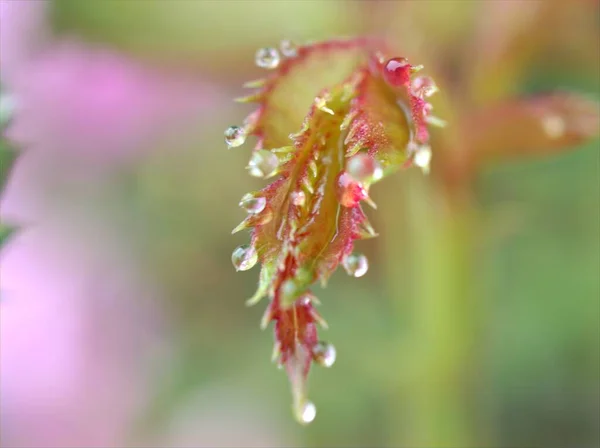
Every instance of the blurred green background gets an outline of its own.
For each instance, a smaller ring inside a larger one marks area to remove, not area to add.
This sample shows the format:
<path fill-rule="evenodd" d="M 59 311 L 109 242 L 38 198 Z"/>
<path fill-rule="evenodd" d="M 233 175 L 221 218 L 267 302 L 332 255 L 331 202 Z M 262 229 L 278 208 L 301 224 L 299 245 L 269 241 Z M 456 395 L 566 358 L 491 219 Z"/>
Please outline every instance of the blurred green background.
<path fill-rule="evenodd" d="M 269 362 L 273 332 L 258 329 L 264 306 L 244 307 L 257 282 L 258 269 L 236 274 L 229 259 L 233 248 L 248 241 L 248 234 L 229 235 L 244 215 L 236 205 L 243 194 L 264 184 L 243 174 L 249 148 L 226 150 L 222 137 L 226 126 L 239 123 L 252 108 L 229 100 L 242 94 L 241 82 L 262 76 L 252 62 L 255 49 L 289 38 L 299 41 L 359 34 L 384 34 L 415 61 L 433 68 L 448 96 L 471 95 L 460 107 L 512 94 L 526 95 L 558 88 L 586 93 L 591 98 L 600 99 L 599 13 L 597 1 L 535 2 L 540 10 L 495 16 L 489 4 L 508 5 L 513 2 L 259 1 L 56 1 L 49 3 L 47 19 L 58 38 L 117 53 L 146 67 L 199 79 L 214 98 L 175 134 L 154 139 L 134 160 L 94 178 L 92 192 L 78 187 L 87 183 L 85 176 L 46 193 L 82 213 L 100 213 L 115 230 L 135 268 L 157 293 L 152 305 L 161 323 L 141 345 L 152 352 L 130 375 L 135 383 L 145 383 L 140 402 L 123 429 L 107 439 L 87 439 L 84 432 L 76 443 L 155 446 L 428 446 L 427 426 L 414 421 L 428 411 L 414 411 L 415 394 L 427 387 L 414 373 L 423 344 L 418 328 L 439 329 L 437 343 L 444 343 L 444 329 L 460 325 L 475 348 L 459 365 L 467 387 L 462 393 L 444 392 L 455 387 L 433 372 L 430 399 L 444 401 L 449 421 L 466 412 L 453 446 L 465 439 L 472 446 L 509 447 L 595 447 L 600 443 L 600 192 L 598 139 L 571 152 L 541 158 L 517 160 L 484 169 L 472 185 L 476 227 L 471 240 L 477 254 L 470 278 L 474 306 L 446 313 L 452 304 L 422 314 L 404 271 L 405 263 L 418 262 L 409 248 L 398 244 L 405 210 L 399 198 L 405 188 L 404 172 L 375 186 L 373 194 L 380 210 L 367 212 L 380 236 L 357 245 L 370 259 L 370 273 L 355 280 L 338 271 L 326 289 L 315 291 L 323 304 L 320 310 L 330 326 L 321 336 L 337 345 L 338 361 L 330 371 L 314 367 L 310 377 L 310 395 L 319 410 L 315 422 L 302 428 L 291 417 L 287 376 Z M 466 93 L 464 74 L 488 53 L 472 46 L 486 39 L 491 48 L 499 44 L 507 53 L 488 51 L 498 85 L 509 78 L 509 85 L 481 95 Z M 3 421 L 3 446 L 27 445 L 26 436 Z M 535 42 L 517 65 L 510 57 L 525 42 Z M 438 349 L 447 354 L 455 350 L 450 339 Z M 103 415 L 96 415 L 89 425 L 102 427 Z M 112 321 L 104 321 L 103 329 L 111 334 Z M 110 401 L 118 409 L 120 395 Z M 503 77 L 504 60 L 510 73 Z M 517 19 L 525 22 L 515 31 Z M 119 337 L 130 338 L 126 329 Z"/>

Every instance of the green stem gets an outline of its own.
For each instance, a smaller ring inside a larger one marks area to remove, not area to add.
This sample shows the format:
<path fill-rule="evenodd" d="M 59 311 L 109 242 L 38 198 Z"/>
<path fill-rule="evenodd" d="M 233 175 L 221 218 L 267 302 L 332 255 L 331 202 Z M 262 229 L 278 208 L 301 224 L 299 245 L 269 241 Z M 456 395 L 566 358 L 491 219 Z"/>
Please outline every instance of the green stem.
<path fill-rule="evenodd" d="M 403 206 L 405 231 L 402 235 L 396 230 L 394 239 L 386 244 L 391 292 L 400 314 L 397 319 L 409 327 L 396 348 L 399 384 L 393 405 L 396 432 L 392 437 L 392 446 L 429 447 L 469 447 L 481 442 L 476 435 L 474 414 L 473 377 L 478 370 L 475 355 L 478 314 L 472 291 L 474 283 L 472 272 L 473 217 L 468 202 L 449 198 L 429 180 L 415 173 L 409 173 L 404 188 Z M 395 271 L 399 266 L 404 266 L 404 278 Z M 399 256 L 403 257 L 404 263 L 397 264 Z"/>

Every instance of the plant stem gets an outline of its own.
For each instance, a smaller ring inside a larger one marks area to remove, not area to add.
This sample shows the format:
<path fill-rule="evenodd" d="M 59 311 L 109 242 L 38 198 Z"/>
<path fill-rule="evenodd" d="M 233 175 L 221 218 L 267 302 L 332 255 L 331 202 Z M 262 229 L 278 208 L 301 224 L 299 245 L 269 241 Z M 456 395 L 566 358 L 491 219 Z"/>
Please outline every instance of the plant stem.
<path fill-rule="evenodd" d="M 403 189 L 404 235 L 397 235 L 385 245 L 390 278 L 389 285 L 395 302 L 410 301 L 408 307 L 403 304 L 397 305 L 399 322 L 408 322 L 408 330 L 395 349 L 399 370 L 399 384 L 394 399 L 392 418 L 406 422 L 403 426 L 398 420 L 394 426 L 398 428 L 392 436 L 392 446 L 429 447 L 468 447 L 480 442 L 476 435 L 473 408 L 473 376 L 477 371 L 475 352 L 477 337 L 478 314 L 472 294 L 474 281 L 472 274 L 473 214 L 467 202 L 451 198 L 429 180 L 416 173 L 409 173 Z M 399 256 L 404 257 L 404 281 L 399 283 L 400 276 L 395 272 Z"/>

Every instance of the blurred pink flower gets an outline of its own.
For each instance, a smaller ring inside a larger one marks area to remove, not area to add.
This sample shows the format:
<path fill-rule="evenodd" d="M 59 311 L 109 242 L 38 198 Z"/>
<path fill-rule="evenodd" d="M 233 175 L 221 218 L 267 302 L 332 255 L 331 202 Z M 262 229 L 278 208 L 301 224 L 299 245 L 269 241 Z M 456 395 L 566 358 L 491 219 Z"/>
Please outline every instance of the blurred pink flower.
<path fill-rule="evenodd" d="M 2 446 L 14 447 L 124 446 L 140 405 L 145 382 L 144 367 L 149 355 L 150 340 L 155 338 L 157 318 L 154 313 L 153 293 L 142 287 L 122 250 L 116 249 L 115 239 L 99 228 L 88 225 L 71 228 L 63 222 L 55 222 L 40 228 L 31 228 L 21 233 L 9 243 L 0 255 L 2 301 L 0 335 L 1 359 L 0 398 Z"/>
<path fill-rule="evenodd" d="M 152 67 L 111 50 L 53 36 L 48 32 L 45 1 L 0 1 L 0 69 L 3 87 L 16 99 L 17 111 L 7 135 L 23 150 L 14 167 L 6 189 L 2 194 L 0 208 L 3 222 L 32 224 L 13 238 L 0 254 L 1 285 L 0 398 L 2 446 L 123 446 L 129 442 L 129 433 L 144 396 L 144 366 L 157 319 L 152 298 L 156 295 L 148 280 L 137 275 L 127 251 L 125 228 L 112 225 L 104 203 L 112 186 L 107 175 L 116 168 L 133 162 L 171 137 L 190 131 L 219 96 L 211 86 L 184 73 Z"/>
<path fill-rule="evenodd" d="M 25 65 L 15 81 L 6 85 L 17 101 L 18 112 L 10 132 L 12 139 L 34 150 L 62 151 L 71 155 L 92 156 L 94 161 L 121 161 L 130 159 L 151 148 L 155 139 L 190 127 L 215 97 L 209 87 L 181 75 L 175 76 L 152 70 L 106 50 L 89 48 L 74 42 L 63 42 L 56 45 L 51 51 L 36 58 Z"/>
<path fill-rule="evenodd" d="M 48 32 L 44 12 L 48 2 L 36 1 L 0 2 L 1 31 L 0 66 L 4 86 L 14 97 L 17 103 L 18 111 L 8 136 L 30 149 L 60 152 L 70 156 L 90 157 L 94 163 L 127 161 L 152 148 L 155 140 L 191 127 L 219 96 L 214 87 L 189 74 L 147 65 L 112 50 L 68 39 L 53 36 Z"/>
<path fill-rule="evenodd" d="M 80 192 L 96 187 L 94 180 L 96 168 L 89 166 L 80 167 L 82 164 L 72 159 L 59 160 L 50 153 L 42 151 L 26 151 L 19 155 L 17 161 L 11 170 L 9 179 L 0 195 L 0 220 L 10 225 L 28 225 L 42 221 L 50 215 L 60 213 L 66 201 L 71 208 L 75 205 L 72 198 L 65 194 L 65 190 L 74 189 Z"/>
<path fill-rule="evenodd" d="M 20 1 L 0 0 L 0 46 L 1 50 L 0 67 L 2 74 L 2 84 L 14 81 L 20 68 L 39 52 L 48 36 L 48 30 L 46 26 L 46 12 L 47 2 L 26 0 Z"/>
<path fill-rule="evenodd" d="M 78 192 L 101 179 L 107 170 L 138 161 L 140 157 L 161 146 L 168 147 L 173 138 L 196 131 L 196 123 L 207 120 L 202 116 L 222 98 L 216 88 L 190 73 L 150 66 L 109 49 L 55 36 L 50 33 L 46 11 L 49 1 L 10 1 L 0 0 L 0 69 L 3 87 L 16 101 L 16 113 L 6 135 L 28 155 L 17 162 L 6 192 L 2 194 L 0 206 L 3 221 L 12 222 L 32 222 L 40 219 L 40 208 L 55 208 L 61 192 Z"/>

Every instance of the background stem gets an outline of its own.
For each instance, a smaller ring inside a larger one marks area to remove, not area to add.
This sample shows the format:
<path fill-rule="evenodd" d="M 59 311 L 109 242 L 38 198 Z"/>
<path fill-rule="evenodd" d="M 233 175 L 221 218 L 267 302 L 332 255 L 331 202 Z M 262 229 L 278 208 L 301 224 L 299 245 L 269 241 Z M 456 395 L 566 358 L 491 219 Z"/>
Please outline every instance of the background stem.
<path fill-rule="evenodd" d="M 477 344 L 479 315 L 473 295 L 474 284 L 472 258 L 474 235 L 473 213 L 467 201 L 449 197 L 428 178 L 424 178 L 420 173 L 408 173 L 401 189 L 405 220 L 400 232 L 396 229 L 385 234 L 392 235 L 384 245 L 389 268 L 388 282 L 401 325 L 406 326 L 406 330 L 401 328 L 395 352 L 399 381 L 394 398 L 392 417 L 398 423 L 391 426 L 396 429 L 391 435 L 391 446 L 432 447 L 463 447 L 481 445 L 476 429 L 473 394 L 478 369 L 475 349 Z M 401 418 L 408 423 L 404 426 L 397 426 Z M 382 209 L 393 209 L 388 203 Z"/>

